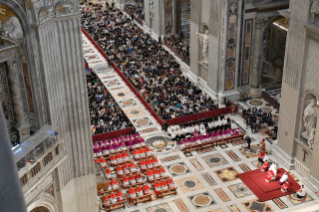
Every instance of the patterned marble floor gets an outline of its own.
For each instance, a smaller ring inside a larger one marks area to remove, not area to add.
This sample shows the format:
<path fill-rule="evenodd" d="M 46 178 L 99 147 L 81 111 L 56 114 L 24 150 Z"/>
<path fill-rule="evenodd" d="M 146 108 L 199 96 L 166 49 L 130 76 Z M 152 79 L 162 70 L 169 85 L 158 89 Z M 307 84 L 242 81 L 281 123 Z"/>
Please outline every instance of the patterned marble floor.
<path fill-rule="evenodd" d="M 178 188 L 178 195 L 174 196 L 169 196 L 159 200 L 124 209 L 117 210 L 115 211 L 140 212 L 188 212 L 192 211 L 207 212 L 243 212 L 280 211 L 284 212 L 297 211 L 316 211 L 319 207 L 314 205 L 319 204 L 318 196 L 307 188 L 308 197 L 302 201 L 297 200 L 293 195 L 286 196 L 265 202 L 260 202 L 252 192 L 238 179 L 237 174 L 256 169 L 254 163 L 256 160 L 254 153 L 247 153 L 240 149 L 240 145 L 230 144 L 226 146 L 218 146 L 203 152 L 192 151 L 188 156 L 184 154 L 164 139 L 149 139 L 154 147 L 160 149 L 156 154 L 162 164 L 169 170 L 169 174 L 173 177 Z M 106 62 L 84 35 L 83 36 L 84 50 L 91 49 L 85 56 L 100 78 L 140 133 L 146 138 L 160 137 L 167 135 L 160 130 L 160 126 L 117 74 L 114 70 L 107 68 Z M 260 140 L 267 136 L 259 133 L 251 134 L 249 129 L 246 133 L 254 138 L 252 145 L 257 146 Z M 239 114 L 231 117 L 244 129 L 245 125 Z M 303 179 L 297 172 L 291 171 L 298 179 Z M 271 150 L 271 144 L 267 141 L 267 150 Z M 165 155 L 160 151 L 165 150 Z M 172 147 L 167 150 L 167 146 Z M 274 160 L 271 155 L 270 156 L 271 160 Z M 90 54 L 94 54 L 92 58 Z"/>

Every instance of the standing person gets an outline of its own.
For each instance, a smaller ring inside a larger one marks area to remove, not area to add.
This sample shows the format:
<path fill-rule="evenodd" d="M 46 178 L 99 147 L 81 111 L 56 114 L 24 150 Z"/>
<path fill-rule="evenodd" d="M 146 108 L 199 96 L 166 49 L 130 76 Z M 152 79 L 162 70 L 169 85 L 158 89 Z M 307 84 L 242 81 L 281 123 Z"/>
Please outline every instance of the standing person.
<path fill-rule="evenodd" d="M 264 137 L 260 143 L 261 145 L 260 149 L 264 151 L 265 151 L 266 146 Z"/>
<path fill-rule="evenodd" d="M 247 127 L 251 125 L 251 118 L 252 117 L 248 116 L 246 122 L 246 130 L 247 128 Z"/>
<path fill-rule="evenodd" d="M 252 139 L 248 136 L 246 136 L 246 140 L 248 145 L 248 150 L 250 150 L 251 140 Z"/>
<path fill-rule="evenodd" d="M 231 106 L 231 114 L 232 116 L 235 115 L 236 111 L 236 104 L 235 106 L 234 101 Z"/>
<path fill-rule="evenodd" d="M 131 15 L 132 22 L 134 19 L 134 11 Z"/>
<path fill-rule="evenodd" d="M 306 195 L 304 185 L 302 185 L 300 189 L 297 193 L 297 197 L 300 199 L 303 199 Z"/>

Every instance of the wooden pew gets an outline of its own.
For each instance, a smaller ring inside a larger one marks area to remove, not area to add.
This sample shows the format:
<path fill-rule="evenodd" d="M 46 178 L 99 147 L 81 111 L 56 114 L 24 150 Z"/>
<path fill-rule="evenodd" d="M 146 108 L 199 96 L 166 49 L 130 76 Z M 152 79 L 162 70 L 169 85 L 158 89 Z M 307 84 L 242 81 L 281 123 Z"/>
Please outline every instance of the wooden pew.
<path fill-rule="evenodd" d="M 170 188 L 165 190 L 161 190 L 160 192 L 161 193 L 157 195 L 157 198 L 163 198 L 164 196 L 173 195 L 177 195 L 177 187 L 173 187 L 175 188 Z"/>
<path fill-rule="evenodd" d="M 126 208 L 125 203 L 125 201 L 116 203 L 112 204 L 109 204 L 107 208 L 104 208 L 103 202 L 102 204 L 101 202 L 99 206 L 100 210 L 106 211 L 110 211 L 115 210 L 120 208 L 124 208 L 124 209 Z"/>

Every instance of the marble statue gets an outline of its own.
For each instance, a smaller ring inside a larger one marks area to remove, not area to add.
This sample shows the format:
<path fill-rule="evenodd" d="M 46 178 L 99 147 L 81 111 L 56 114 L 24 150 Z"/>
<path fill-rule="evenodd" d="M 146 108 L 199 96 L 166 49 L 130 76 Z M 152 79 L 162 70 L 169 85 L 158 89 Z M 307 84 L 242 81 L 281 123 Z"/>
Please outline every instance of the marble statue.
<path fill-rule="evenodd" d="M 312 127 L 310 134 L 310 135 L 308 139 L 308 143 L 311 149 L 312 147 L 313 149 L 314 140 L 315 130 L 317 129 L 313 128 Z"/>
<path fill-rule="evenodd" d="M 316 128 L 317 116 L 318 109 L 316 104 L 316 100 L 312 98 L 308 106 L 305 108 L 304 113 L 303 121 L 304 121 L 305 132 L 302 133 L 303 136 L 308 139 L 309 135 L 310 137 L 311 130 Z"/>
<path fill-rule="evenodd" d="M 313 0 L 313 3 L 311 7 L 310 11 L 312 15 L 312 22 L 314 22 L 315 18 L 315 16 L 319 14 L 319 0 Z"/>
<path fill-rule="evenodd" d="M 23 37 L 23 32 L 22 27 L 18 18 L 14 16 L 12 16 L 2 25 L 0 25 L 1 30 L 5 36 L 7 36 L 15 39 L 19 39 Z"/>
<path fill-rule="evenodd" d="M 201 63 L 206 66 L 208 65 L 208 53 L 209 49 L 208 51 L 209 45 L 209 32 L 207 29 L 204 34 L 196 33 L 199 37 L 200 45 L 202 49 L 202 58 Z"/>
<path fill-rule="evenodd" d="M 154 2 L 152 1 L 149 2 L 150 7 L 150 11 L 149 12 L 151 20 L 152 19 L 154 19 L 154 14 L 155 16 L 154 11 Z"/>

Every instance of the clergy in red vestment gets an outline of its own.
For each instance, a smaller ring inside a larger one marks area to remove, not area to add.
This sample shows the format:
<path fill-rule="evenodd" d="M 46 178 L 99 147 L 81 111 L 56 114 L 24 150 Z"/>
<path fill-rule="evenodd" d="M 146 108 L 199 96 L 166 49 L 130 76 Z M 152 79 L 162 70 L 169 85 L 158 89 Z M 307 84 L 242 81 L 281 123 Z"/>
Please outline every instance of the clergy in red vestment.
<path fill-rule="evenodd" d="M 261 168 L 262 173 L 263 172 L 267 171 L 267 170 L 269 167 L 268 161 L 266 160 L 265 160 Z"/>
<path fill-rule="evenodd" d="M 286 193 L 290 188 L 290 184 L 287 179 L 281 187 L 281 191 L 284 193 Z"/>

